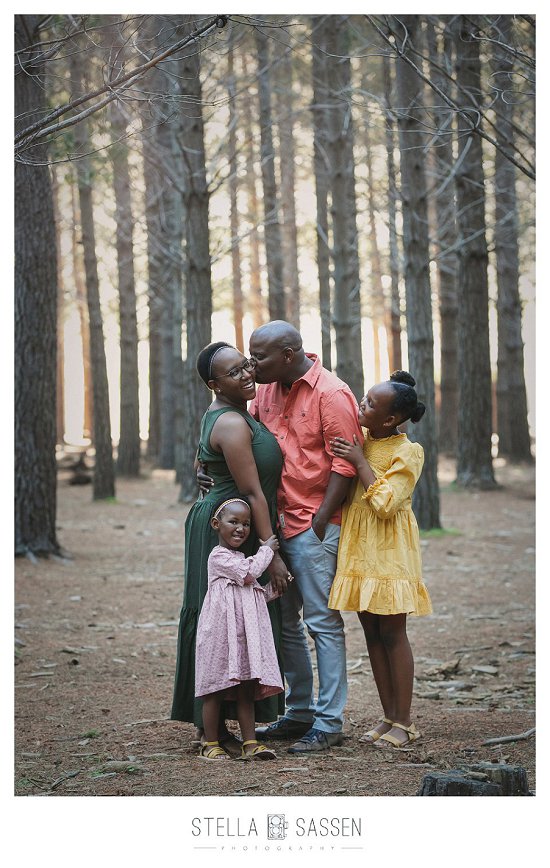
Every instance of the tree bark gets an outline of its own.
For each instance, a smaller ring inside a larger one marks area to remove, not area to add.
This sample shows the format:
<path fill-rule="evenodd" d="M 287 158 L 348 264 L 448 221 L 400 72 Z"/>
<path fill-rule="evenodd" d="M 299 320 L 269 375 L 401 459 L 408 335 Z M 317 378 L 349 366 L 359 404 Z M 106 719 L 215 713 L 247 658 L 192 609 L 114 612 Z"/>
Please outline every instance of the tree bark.
<path fill-rule="evenodd" d="M 327 41 L 327 55 L 329 91 L 329 132 L 330 186 L 332 193 L 332 205 L 331 209 L 333 242 L 334 286 L 333 321 L 336 335 L 337 361 L 337 375 L 350 386 L 358 401 L 362 396 L 364 388 L 361 339 L 361 307 L 353 146 L 354 142 L 351 104 L 349 99 L 351 87 L 351 68 L 348 45 L 347 16 L 335 16 L 331 17 Z"/>
<path fill-rule="evenodd" d="M 457 482 L 465 487 L 490 489 L 495 487 L 491 450 L 491 378 L 489 346 L 487 252 L 485 217 L 485 202 L 483 162 L 481 139 L 475 132 L 465 130 L 459 137 L 456 180 L 459 275 L 458 273 L 458 364 L 459 402 L 457 460 Z M 464 110 L 471 111 L 472 119 L 477 116 L 477 107 L 481 102 L 479 31 L 474 20 L 465 16 L 460 16 L 456 26 L 455 39 L 456 63 L 456 80 L 465 101 Z"/>
<path fill-rule="evenodd" d="M 390 346 L 391 336 L 391 325 L 388 321 L 382 281 L 382 267 L 376 228 L 374 181 L 372 163 L 370 129 L 370 119 L 367 106 L 365 106 L 363 131 L 366 156 L 365 158 L 367 173 L 367 203 L 369 226 L 369 241 L 371 288 L 370 296 L 372 325 L 373 325 L 375 382 L 381 382 L 381 364 L 379 330 L 382 326 L 386 326 L 387 340 L 387 345 Z M 362 89 L 365 95 L 368 91 L 368 83 L 364 79 Z"/>
<path fill-rule="evenodd" d="M 328 24 L 328 16 L 313 16 L 312 21 L 312 71 L 313 101 L 312 110 L 314 130 L 314 170 L 316 197 L 316 220 L 317 262 L 319 285 L 319 303 L 321 326 L 322 363 L 327 370 L 332 371 L 331 350 L 332 346 L 331 335 L 330 261 L 328 206 L 329 184 L 328 174 L 327 129 L 328 120 L 326 106 L 328 98 L 327 74 L 325 57 L 326 31 Z"/>
<path fill-rule="evenodd" d="M 249 304 L 251 310 L 254 328 L 260 327 L 266 320 L 265 302 L 262 293 L 260 258 L 260 242 L 258 229 L 259 215 L 259 205 L 256 184 L 256 158 L 254 146 L 255 137 L 253 128 L 252 109 L 253 103 L 247 91 L 240 102 L 240 109 L 242 114 L 245 143 L 246 176 L 245 183 L 247 191 L 248 207 L 248 221 L 250 225 L 249 240 L 250 273 Z M 244 51 L 241 56 L 242 70 L 244 78 L 248 80 L 248 72 L 246 54 Z"/>
<path fill-rule="evenodd" d="M 238 187 L 237 130 L 238 116 L 236 101 L 236 88 L 234 66 L 234 32 L 231 28 L 228 50 L 228 78 L 227 82 L 229 106 L 229 122 L 228 139 L 230 159 L 229 170 L 230 216 L 231 252 L 233 288 L 233 311 L 236 347 L 244 353 L 243 322 L 243 304 L 242 281 L 239 236 Z"/>
<path fill-rule="evenodd" d="M 34 166 L 17 162 L 15 168 L 15 439 L 15 551 L 17 555 L 30 553 L 47 555 L 59 551 L 56 533 L 56 407 L 57 275 L 55 228 L 51 185 L 45 145 L 37 145 L 25 154 Z M 39 15 L 15 15 L 15 47 L 20 53 L 15 71 L 15 103 L 17 110 L 16 131 L 37 118 L 46 110 L 44 83 L 44 65 L 41 59 Z"/>
<path fill-rule="evenodd" d="M 139 477 L 140 467 L 139 393 L 138 370 L 138 344 L 133 244 L 133 224 L 130 177 L 127 146 L 124 140 L 126 135 L 126 122 L 119 103 L 116 99 L 111 105 L 110 114 L 112 142 L 110 153 L 112 164 L 115 202 L 116 244 L 119 303 L 120 343 L 120 435 L 117 458 L 117 473 L 122 476 Z M 118 38 L 113 39 L 111 76 L 115 78 L 123 72 L 124 63 L 122 42 Z"/>
<path fill-rule="evenodd" d="M 516 167 L 499 151 L 495 151 L 495 245 L 498 293 L 497 306 L 498 346 L 497 379 L 497 423 L 499 455 L 503 455 L 516 462 L 532 462 L 528 421 L 524 368 L 524 348 L 522 336 L 522 307 L 519 289 L 518 215 L 516 188 Z M 496 44 L 494 51 L 495 86 L 501 91 L 497 111 L 497 137 L 503 148 L 514 146 L 514 101 L 510 92 L 513 88 L 513 62 L 510 54 Z M 500 20 L 501 41 L 507 45 L 513 44 L 511 16 L 503 15 Z"/>
<path fill-rule="evenodd" d="M 290 322 L 299 330 L 300 326 L 300 288 L 298 264 L 298 250 L 295 199 L 295 151 L 293 113 L 294 106 L 292 61 L 289 47 L 282 41 L 273 42 L 275 49 L 275 56 L 278 60 L 274 75 L 275 91 L 275 99 L 277 110 L 277 123 L 279 134 L 280 196 L 282 217 L 281 236 L 283 256 L 283 274 L 286 302 L 286 320 Z"/>
<path fill-rule="evenodd" d="M 422 123 L 425 119 L 422 97 L 422 81 L 412 74 L 405 61 L 400 56 L 395 63 L 399 110 L 399 130 L 405 273 L 407 329 L 409 368 L 416 380 L 419 398 L 426 406 L 426 414 L 418 424 L 408 426 L 408 436 L 423 446 L 425 458 L 423 472 L 413 495 L 413 506 L 420 528 L 427 529 L 440 527 L 434 380 L 432 312 L 429 267 L 429 244 L 426 181 L 423 151 L 425 142 Z M 419 49 L 420 35 L 418 17 L 406 15 L 400 17 L 401 24 L 407 31 L 407 45 Z"/>
<path fill-rule="evenodd" d="M 401 333 L 401 304 L 399 288 L 399 259 L 398 238 L 396 224 L 397 183 L 394 153 L 395 149 L 394 130 L 395 115 L 392 109 L 392 78 L 389 57 L 384 54 L 382 59 L 383 65 L 384 93 L 386 115 L 385 124 L 388 178 L 388 218 L 389 240 L 389 268 L 391 279 L 391 315 L 390 370 L 400 370 L 402 366 Z"/>
<path fill-rule="evenodd" d="M 209 248 L 209 196 L 206 175 L 200 70 L 200 56 L 196 49 L 189 48 L 184 51 L 180 67 L 181 86 L 188 99 L 184 102 L 181 120 L 181 137 L 186 235 L 186 356 L 183 366 L 185 421 L 183 432 L 183 452 L 181 458 L 181 486 L 179 500 L 187 502 L 196 499 L 197 490 L 193 464 L 199 437 L 201 419 L 210 402 L 210 396 L 196 372 L 196 359 L 199 352 L 211 339 L 212 294 L 211 279 L 211 264 Z M 191 30 L 193 25 L 189 23 L 184 25 Z"/>
<path fill-rule="evenodd" d="M 77 228 L 81 226 L 81 217 L 78 202 L 78 186 L 74 181 L 71 185 L 71 192 L 73 223 L 71 234 L 71 243 L 73 278 L 76 294 L 76 302 L 79 313 L 83 363 L 84 401 L 83 436 L 93 441 L 93 392 L 90 350 L 90 332 L 85 277 L 83 271 L 82 253 L 79 249 L 79 242 Z"/>
<path fill-rule="evenodd" d="M 256 43 L 258 62 L 258 80 L 260 115 L 261 162 L 264 206 L 264 230 L 269 293 L 269 316 L 271 320 L 284 320 L 286 315 L 283 275 L 283 259 L 279 219 L 275 173 L 271 107 L 271 78 L 269 68 L 269 55 L 267 35 L 258 27 L 256 31 Z"/>
<path fill-rule="evenodd" d="M 95 451 L 95 458 L 93 482 L 93 500 L 115 497 L 115 484 L 111 432 L 108 382 L 99 289 L 93 210 L 90 158 L 79 158 L 76 163 L 81 220 L 81 225 L 90 334 L 90 353 L 92 372 L 93 398 L 93 440 Z M 75 128 L 75 151 L 85 153 L 92 150 L 86 121 L 81 121 Z M 74 96 L 82 91 L 81 56 L 73 54 L 70 61 L 71 79 L 71 90 Z"/>
<path fill-rule="evenodd" d="M 455 188 L 451 178 L 455 163 L 453 155 L 453 119 L 450 110 L 436 100 L 432 112 L 436 132 L 432 140 L 431 153 L 434 165 L 434 193 L 436 220 L 436 237 L 435 241 L 441 333 L 441 366 L 439 428 L 438 437 L 441 451 L 452 456 L 456 455 L 458 422 L 458 371 L 457 360 L 458 348 L 457 327 L 458 307 L 456 277 L 458 271 Z M 448 92 L 451 86 L 448 78 L 438 71 L 438 66 L 442 66 L 452 73 L 452 38 L 447 29 L 444 34 L 442 51 L 438 48 L 437 38 L 433 23 L 427 19 L 427 39 L 431 68 L 431 78 L 443 92 Z"/>
<path fill-rule="evenodd" d="M 57 360 L 56 383 L 56 438 L 59 445 L 63 446 L 65 442 L 65 394 L 64 371 L 64 335 L 65 313 L 65 290 L 62 265 L 61 242 L 62 223 L 61 225 L 60 188 L 58 170 L 54 169 L 51 174 L 52 190 L 52 202 L 54 215 L 58 294 L 57 301 Z"/>

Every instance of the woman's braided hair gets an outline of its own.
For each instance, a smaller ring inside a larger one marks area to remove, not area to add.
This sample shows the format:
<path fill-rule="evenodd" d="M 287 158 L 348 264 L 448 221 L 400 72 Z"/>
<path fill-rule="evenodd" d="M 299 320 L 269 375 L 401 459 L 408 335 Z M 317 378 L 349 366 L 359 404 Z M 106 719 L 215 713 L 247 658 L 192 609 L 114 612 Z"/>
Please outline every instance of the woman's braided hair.
<path fill-rule="evenodd" d="M 418 401 L 418 397 L 415 389 L 416 381 L 409 372 L 400 370 L 393 372 L 390 376 L 390 382 L 394 389 L 395 395 L 392 412 L 402 417 L 402 423 L 410 419 L 414 423 L 418 422 L 422 417 L 426 411 L 426 407 L 422 402 Z"/>

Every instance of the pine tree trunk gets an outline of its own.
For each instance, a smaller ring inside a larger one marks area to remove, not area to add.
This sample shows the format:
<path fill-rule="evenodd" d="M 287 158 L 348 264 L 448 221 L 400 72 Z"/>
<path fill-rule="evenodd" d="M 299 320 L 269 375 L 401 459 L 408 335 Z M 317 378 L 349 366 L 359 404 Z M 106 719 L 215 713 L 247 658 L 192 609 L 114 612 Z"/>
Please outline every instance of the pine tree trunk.
<path fill-rule="evenodd" d="M 76 183 L 71 183 L 71 192 L 73 223 L 71 234 L 71 244 L 73 279 L 76 292 L 76 300 L 79 316 L 82 347 L 84 392 L 84 405 L 83 436 L 93 441 L 93 391 L 90 349 L 90 330 L 85 277 L 83 271 L 82 253 L 79 249 L 77 230 L 81 225 L 81 219 L 78 201 L 78 187 Z"/>
<path fill-rule="evenodd" d="M 300 289 L 298 265 L 298 252 L 295 198 L 295 154 L 293 113 L 294 105 L 292 64 L 290 50 L 282 40 L 273 43 L 275 47 L 275 56 L 279 58 L 274 77 L 277 112 L 277 122 L 279 133 L 280 197 L 282 217 L 281 236 L 283 256 L 283 269 L 286 303 L 286 320 L 290 322 L 299 330 L 300 326 Z"/>
<path fill-rule="evenodd" d="M 327 141 L 327 124 L 328 120 L 326 108 L 328 96 L 327 74 L 325 56 L 327 17 L 313 16 L 312 21 L 312 67 L 313 101 L 312 109 L 314 129 L 314 168 L 316 199 L 316 218 L 317 262 L 319 285 L 319 302 L 321 326 L 322 364 L 328 371 L 332 370 L 331 351 L 332 346 L 331 335 L 330 261 L 328 213 L 328 197 L 329 191 Z"/>
<path fill-rule="evenodd" d="M 269 293 L 269 316 L 271 320 L 284 320 L 286 315 L 283 276 L 283 259 L 276 187 L 270 93 L 271 95 L 271 78 L 269 68 L 269 55 L 267 35 L 258 27 L 255 32 L 258 62 L 258 77 L 261 135 L 261 161 L 264 207 L 264 230 Z"/>
<path fill-rule="evenodd" d="M 15 554 L 20 555 L 32 552 L 46 555 L 59 551 L 56 535 L 56 403 L 57 273 L 54 213 L 46 147 L 38 144 L 23 154 L 35 166 L 16 161 L 14 190 L 15 198 L 15 392 Z M 44 67 L 41 59 L 43 48 L 34 47 L 40 40 L 39 15 L 15 15 L 15 48 L 20 51 L 15 76 L 15 102 L 17 114 L 16 131 L 35 120 L 47 110 L 43 83 Z"/>
<path fill-rule="evenodd" d="M 62 264 L 61 241 L 62 224 L 61 219 L 61 210 L 59 201 L 60 189 L 58 170 L 53 169 L 51 174 L 52 190 L 52 202 L 54 214 L 56 249 L 57 277 L 58 296 L 57 301 L 57 361 L 56 384 L 56 435 L 57 443 L 63 446 L 65 441 L 65 411 L 64 354 L 65 295 L 65 291 Z"/>
<path fill-rule="evenodd" d="M 458 273 L 458 365 L 459 400 L 457 462 L 457 482 L 465 487 L 478 488 L 495 488 L 491 450 L 491 381 L 488 312 L 488 258 L 486 238 L 484 178 L 481 139 L 476 133 L 464 133 L 459 138 L 458 165 L 456 180 L 459 275 Z M 475 22 L 470 17 L 460 16 L 457 23 L 455 43 L 456 59 L 456 82 L 463 99 L 465 109 L 471 109 L 472 119 L 477 119 L 477 105 L 481 103 L 479 32 Z"/>
<path fill-rule="evenodd" d="M 391 317 L 390 367 L 392 371 L 402 369 L 401 332 L 401 305 L 399 287 L 399 256 L 396 220 L 397 185 L 394 153 L 395 149 L 394 132 L 395 115 L 392 111 L 392 100 L 391 96 L 392 84 L 390 61 L 387 55 L 383 55 L 384 94 L 386 111 L 385 125 L 388 177 L 388 217 L 389 239 L 389 267 L 391 278 Z"/>
<path fill-rule="evenodd" d="M 237 136 L 236 131 L 238 120 L 238 115 L 236 101 L 236 89 L 234 67 L 234 32 L 231 28 L 228 51 L 228 78 L 227 83 L 229 103 L 229 124 L 228 139 L 230 160 L 229 158 L 230 221 L 232 269 L 233 289 L 233 311 L 236 347 L 244 353 L 243 322 L 243 302 L 239 231 Z"/>
<path fill-rule="evenodd" d="M 420 528 L 427 529 L 440 527 L 434 377 L 432 315 L 429 267 L 429 244 L 426 181 L 423 150 L 425 141 L 422 124 L 425 118 L 422 102 L 422 80 L 412 74 L 409 65 L 400 56 L 395 64 L 399 110 L 399 129 L 405 272 L 407 329 L 409 368 L 416 381 L 419 398 L 426 406 L 426 414 L 417 425 L 408 424 L 408 436 L 423 446 L 425 458 L 423 472 L 413 495 L 413 506 Z M 412 46 L 417 50 L 421 49 L 419 24 L 417 16 L 400 16 L 400 23 L 407 31 L 407 46 Z"/>
<path fill-rule="evenodd" d="M 90 334 L 90 351 L 93 391 L 93 440 L 95 451 L 95 459 L 93 483 L 93 500 L 115 497 L 114 464 L 113 460 L 107 371 L 99 290 L 93 210 L 90 162 L 88 158 L 75 160 L 76 164 L 81 220 L 81 225 Z M 76 152 L 85 153 L 92 150 L 86 121 L 81 121 L 74 129 Z M 82 92 L 81 57 L 75 53 L 71 58 L 71 93 L 76 96 Z"/>
<path fill-rule="evenodd" d="M 519 291 L 518 218 L 515 166 L 498 149 L 495 153 L 495 245 L 498 293 L 497 308 L 498 343 L 497 408 L 499 447 L 499 454 L 519 462 L 532 462 L 527 414 L 527 401 L 524 370 L 524 348 L 522 336 L 522 306 Z M 509 54 L 496 45 L 494 51 L 494 68 L 498 73 L 495 79 L 496 87 L 503 90 L 496 109 L 497 125 L 497 138 L 504 149 L 513 149 L 514 134 L 513 63 Z M 512 44 L 512 17 L 504 15 L 500 18 L 501 41 L 508 45 Z"/>
<path fill-rule="evenodd" d="M 439 427 L 438 437 L 441 451 L 452 456 L 456 455 L 458 422 L 458 372 L 457 361 L 458 347 L 457 328 L 458 306 L 456 280 L 458 261 L 455 247 L 457 239 L 455 190 L 451 175 L 454 168 L 452 115 L 439 98 L 432 110 L 434 124 L 438 132 L 434 137 L 431 152 L 434 163 L 434 175 L 436 223 L 436 246 L 439 308 L 441 328 L 441 369 Z M 443 92 L 450 92 L 450 79 L 438 71 L 439 65 L 452 74 L 452 38 L 448 31 L 444 32 L 443 53 L 438 48 L 436 33 L 432 22 L 428 19 L 427 26 L 427 40 L 430 59 L 432 63 L 431 78 Z"/>
<path fill-rule="evenodd" d="M 160 350 L 161 346 L 160 323 L 163 302 L 160 278 L 161 272 L 161 230 L 160 203 L 162 196 L 162 182 L 157 163 L 153 161 L 148 138 L 148 131 L 144 130 L 142 141 L 145 190 L 145 210 L 147 233 L 147 249 L 148 283 L 147 296 L 148 304 L 149 368 L 149 419 L 147 449 L 147 457 L 155 463 L 158 461 L 160 438 Z"/>
<path fill-rule="evenodd" d="M 260 256 L 260 242 L 258 229 L 259 215 L 259 204 L 256 185 L 256 165 L 257 161 L 254 146 L 255 137 L 253 128 L 252 109 L 253 102 L 247 91 L 240 101 L 240 110 L 242 114 L 245 143 L 246 176 L 245 181 L 248 203 L 248 221 L 251 227 L 249 234 L 250 258 L 249 268 L 250 272 L 249 304 L 255 329 L 264 323 L 267 318 L 264 299 L 262 294 Z M 244 50 L 241 56 L 243 77 L 248 80 L 248 71 L 246 54 Z"/>
<path fill-rule="evenodd" d="M 196 373 L 196 359 L 199 352 L 211 339 L 212 294 L 211 279 L 211 264 L 209 248 L 209 194 L 206 178 L 201 82 L 200 77 L 200 56 L 192 45 L 185 53 L 180 65 L 180 80 L 183 91 L 188 97 L 183 104 L 181 138 L 184 160 L 184 203 L 186 218 L 186 328 L 187 338 L 186 357 L 182 367 L 185 387 L 185 423 L 180 475 L 181 486 L 179 500 L 187 502 L 196 499 L 197 490 L 193 464 L 199 437 L 200 421 L 210 402 L 210 396 Z M 186 28 L 192 28 L 193 24 L 186 24 Z"/>
<path fill-rule="evenodd" d="M 337 365 L 337 375 L 347 383 L 358 400 L 362 397 L 364 388 L 361 340 L 361 317 L 360 288 L 353 146 L 354 141 L 350 98 L 351 82 L 351 68 L 348 45 L 347 16 L 331 16 L 327 42 L 327 55 L 329 91 L 329 133 L 328 148 L 330 163 L 330 186 L 332 193 L 332 215 L 334 282 L 333 320 L 336 335 Z"/>
<path fill-rule="evenodd" d="M 369 239 L 371 286 L 371 314 L 373 327 L 374 351 L 375 383 L 381 382 L 381 365 L 379 331 L 380 327 L 385 326 L 387 335 L 387 343 L 389 347 L 391 340 L 391 324 L 386 316 L 386 309 L 382 279 L 382 267 L 376 227 L 374 181 L 372 163 L 370 132 L 369 126 L 370 122 L 368 107 L 364 109 L 364 139 L 366 155 L 365 159 L 367 172 L 367 202 L 369 225 Z M 364 93 L 368 93 L 368 82 L 364 79 L 362 89 Z"/>
<path fill-rule="evenodd" d="M 133 220 L 127 146 L 124 140 L 126 133 L 126 123 L 119 103 L 116 99 L 111 104 L 111 125 L 112 143 L 110 153 L 112 162 L 115 205 L 116 239 L 119 304 L 120 343 L 120 434 L 116 467 L 118 475 L 130 477 L 139 476 L 140 466 L 139 397 L 138 368 L 138 344 L 133 246 Z M 122 61 L 122 46 L 115 42 L 116 62 L 112 69 L 113 78 L 120 74 Z"/>

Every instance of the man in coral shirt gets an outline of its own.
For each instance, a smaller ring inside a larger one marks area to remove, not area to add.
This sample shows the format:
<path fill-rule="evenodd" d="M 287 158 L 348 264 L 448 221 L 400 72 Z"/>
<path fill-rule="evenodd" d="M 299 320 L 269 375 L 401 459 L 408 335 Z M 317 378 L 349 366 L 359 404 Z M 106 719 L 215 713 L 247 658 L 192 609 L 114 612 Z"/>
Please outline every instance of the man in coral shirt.
<path fill-rule="evenodd" d="M 299 739 L 289 749 L 290 754 L 324 750 L 342 742 L 343 713 L 347 695 L 344 625 L 340 613 L 328 608 L 328 598 L 335 574 L 342 505 L 355 471 L 352 465 L 331 453 L 329 443 L 333 436 L 342 436 L 352 442 L 355 433 L 362 442 L 363 436 L 359 423 L 357 402 L 348 386 L 322 366 L 318 357 L 304 352 L 300 333 L 286 321 L 273 321 L 255 330 L 250 338 L 250 356 L 255 365 L 256 383 L 262 384 L 248 410 L 276 436 L 285 458 L 278 493 L 278 517 L 282 539 L 281 548 L 294 579 L 281 599 L 283 622 L 282 640 L 285 675 L 289 689 L 285 716 L 256 733 L 262 739 Z M 304 625 L 315 643 L 319 684 L 317 702 L 314 697 L 312 665 Z"/>

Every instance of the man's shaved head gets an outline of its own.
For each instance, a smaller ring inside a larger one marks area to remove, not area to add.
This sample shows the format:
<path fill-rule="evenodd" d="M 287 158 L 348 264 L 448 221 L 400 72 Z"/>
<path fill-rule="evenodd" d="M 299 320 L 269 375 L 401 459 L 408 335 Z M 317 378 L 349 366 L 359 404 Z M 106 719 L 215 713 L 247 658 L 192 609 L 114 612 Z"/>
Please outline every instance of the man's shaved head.
<path fill-rule="evenodd" d="M 253 333 L 253 337 L 263 341 L 268 342 L 270 346 L 275 346 L 280 349 L 289 347 L 296 351 L 302 349 L 302 337 L 296 328 L 291 324 L 282 320 L 273 320 L 257 328 Z"/>

